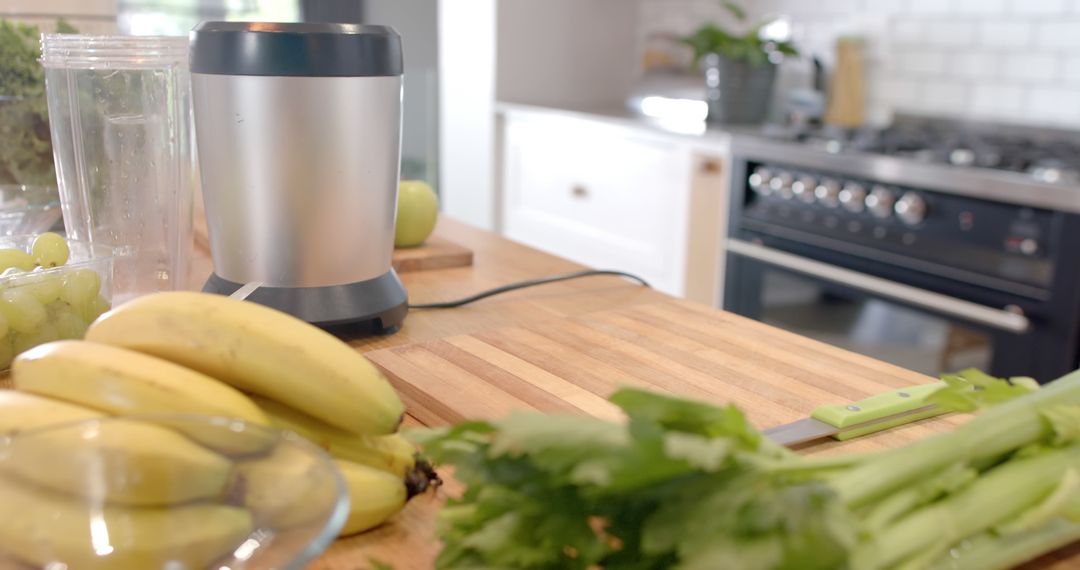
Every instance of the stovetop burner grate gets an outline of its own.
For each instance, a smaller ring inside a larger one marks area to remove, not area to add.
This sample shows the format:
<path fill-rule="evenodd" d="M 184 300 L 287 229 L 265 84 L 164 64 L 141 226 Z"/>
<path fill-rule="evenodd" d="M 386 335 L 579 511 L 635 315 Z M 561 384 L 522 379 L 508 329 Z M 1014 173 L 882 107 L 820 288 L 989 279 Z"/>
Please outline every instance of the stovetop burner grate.
<path fill-rule="evenodd" d="M 985 125 L 938 120 L 905 118 L 887 128 L 847 130 L 829 127 L 809 127 L 797 129 L 772 128 L 764 130 L 767 137 L 810 145 L 831 153 L 862 152 L 901 157 L 922 162 L 944 164 L 960 167 L 976 167 L 1024 173 L 1041 182 L 1053 184 L 1080 182 L 1080 133 L 1071 133 Z"/>

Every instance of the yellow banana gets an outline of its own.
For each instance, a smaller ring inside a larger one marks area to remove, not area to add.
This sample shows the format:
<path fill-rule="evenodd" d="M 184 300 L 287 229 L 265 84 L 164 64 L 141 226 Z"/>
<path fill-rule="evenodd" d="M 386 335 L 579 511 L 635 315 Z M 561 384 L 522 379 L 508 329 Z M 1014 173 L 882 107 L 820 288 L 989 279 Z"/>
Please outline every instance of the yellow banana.
<path fill-rule="evenodd" d="M 12 390 L 0 389 L 0 436 L 10 435 L 58 424 L 76 422 L 106 417 L 104 414 L 78 406 Z"/>
<path fill-rule="evenodd" d="M 162 359 L 110 345 L 72 340 L 44 344 L 23 353 L 15 360 L 12 370 L 14 384 L 20 390 L 74 403 L 115 415 L 175 413 L 226 417 L 269 426 L 269 420 L 246 396 L 233 388 L 212 378 Z M 212 425 L 200 426 L 162 421 L 204 444 L 227 453 L 252 453 L 262 451 L 270 442 L 249 433 L 238 433 Z"/>
<path fill-rule="evenodd" d="M 282 401 L 327 423 L 356 434 L 384 435 L 395 432 L 404 411 L 402 403 L 384 376 L 358 352 L 328 333 L 284 313 L 253 303 L 211 294 L 188 292 L 163 292 L 135 299 L 103 315 L 90 326 L 86 335 L 87 340 L 124 347 L 169 360 L 221 380 L 242 390 Z"/>
<path fill-rule="evenodd" d="M 0 518 L 0 561 L 7 555 L 38 567 L 53 567 L 53 562 L 61 562 L 56 567 L 96 570 L 101 569 L 118 570 L 160 568 L 205 568 L 243 542 L 253 530 L 251 515 L 242 509 L 222 505 L 196 504 L 150 509 L 88 504 L 77 498 L 63 495 L 0 477 L 0 502 L 6 515 Z"/>
<path fill-rule="evenodd" d="M 237 462 L 228 494 L 231 502 L 245 507 L 252 513 L 258 526 L 285 529 L 295 532 L 298 527 L 310 527 L 306 530 L 318 532 L 326 523 L 335 510 L 338 498 L 335 474 L 331 462 L 292 444 L 281 444 L 265 456 Z"/>
<path fill-rule="evenodd" d="M 340 470 L 349 494 L 350 508 L 347 520 L 338 536 L 345 536 L 365 531 L 380 525 L 402 509 L 408 497 L 406 486 L 401 478 L 382 470 L 343 460 L 334 461 Z"/>
<path fill-rule="evenodd" d="M 49 489 L 80 496 L 98 497 L 119 504 L 147 506 L 164 505 L 218 496 L 225 488 L 231 467 L 228 460 L 167 428 L 130 420 L 90 421 L 73 425 L 68 422 L 99 418 L 100 414 L 77 406 L 11 390 L 0 390 L 0 434 L 17 434 L 8 442 L 0 445 L 0 472 L 10 473 Z M 56 426 L 38 433 L 28 430 Z"/>
<path fill-rule="evenodd" d="M 416 465 L 416 450 L 413 445 L 398 434 L 379 436 L 355 435 L 320 421 L 278 402 L 265 398 L 254 396 L 252 398 L 261 410 L 268 416 L 275 427 L 293 432 L 322 448 L 335 457 L 386 470 L 402 477 Z"/>

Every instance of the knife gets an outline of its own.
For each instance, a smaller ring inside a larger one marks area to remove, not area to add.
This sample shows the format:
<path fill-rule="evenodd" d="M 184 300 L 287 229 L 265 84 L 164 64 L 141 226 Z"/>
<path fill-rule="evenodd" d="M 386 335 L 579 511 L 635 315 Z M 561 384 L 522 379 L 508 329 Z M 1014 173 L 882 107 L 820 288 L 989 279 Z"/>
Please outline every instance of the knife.
<path fill-rule="evenodd" d="M 842 441 L 943 414 L 949 411 L 927 402 L 928 396 L 946 385 L 943 381 L 885 392 L 851 404 L 823 405 L 813 410 L 810 417 L 764 430 L 764 434 L 776 443 L 789 447 L 828 437 Z"/>

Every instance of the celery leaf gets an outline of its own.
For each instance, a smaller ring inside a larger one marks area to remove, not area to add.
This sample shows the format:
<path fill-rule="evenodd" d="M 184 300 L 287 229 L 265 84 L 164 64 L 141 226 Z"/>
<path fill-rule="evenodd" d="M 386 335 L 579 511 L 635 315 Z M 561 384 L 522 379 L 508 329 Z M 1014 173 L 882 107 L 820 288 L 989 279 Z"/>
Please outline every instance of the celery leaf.
<path fill-rule="evenodd" d="M 1034 391 L 1039 385 L 1030 378 L 1018 377 L 1007 379 L 993 377 L 972 367 L 953 374 L 942 375 L 941 379 L 947 385 L 929 396 L 927 402 L 955 412 L 970 412 L 1004 402 Z"/>

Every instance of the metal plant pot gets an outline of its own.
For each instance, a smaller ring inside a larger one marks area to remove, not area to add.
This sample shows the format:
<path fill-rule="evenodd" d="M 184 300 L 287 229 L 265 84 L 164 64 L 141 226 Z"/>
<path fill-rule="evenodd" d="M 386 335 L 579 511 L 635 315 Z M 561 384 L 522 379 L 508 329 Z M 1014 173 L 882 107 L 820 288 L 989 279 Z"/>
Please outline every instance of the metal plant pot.
<path fill-rule="evenodd" d="M 706 82 L 706 97 L 708 105 L 707 121 L 716 123 L 739 124 L 758 124 L 764 122 L 767 116 L 776 74 L 776 65 L 772 63 L 755 64 L 742 60 L 734 60 L 715 54 L 708 54 L 703 59 Z"/>

